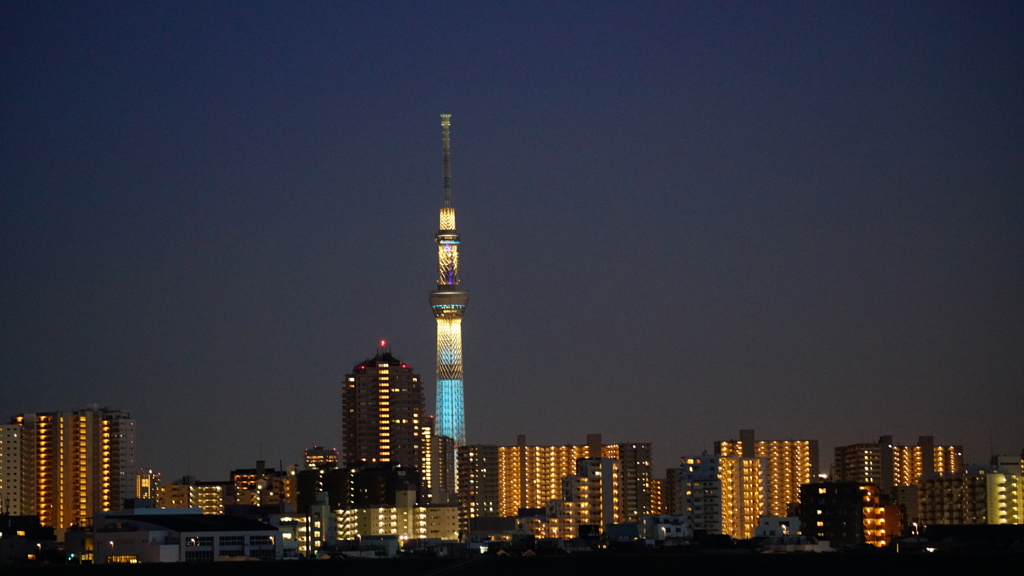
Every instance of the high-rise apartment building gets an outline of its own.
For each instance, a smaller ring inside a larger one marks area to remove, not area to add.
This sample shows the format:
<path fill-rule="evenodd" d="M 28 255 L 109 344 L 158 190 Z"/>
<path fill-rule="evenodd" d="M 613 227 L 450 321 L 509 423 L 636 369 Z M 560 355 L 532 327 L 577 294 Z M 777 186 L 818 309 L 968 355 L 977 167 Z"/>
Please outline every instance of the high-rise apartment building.
<path fill-rule="evenodd" d="M 458 479 L 458 511 L 460 529 L 464 534 L 470 532 L 472 520 L 478 518 L 489 518 L 515 515 L 504 513 L 502 506 L 502 476 L 501 470 L 503 461 L 499 446 L 489 445 L 467 445 L 458 449 L 457 454 L 458 458 L 457 465 L 460 472 Z"/>
<path fill-rule="evenodd" d="M 682 467 L 667 468 L 662 488 L 662 499 L 663 505 L 660 513 L 675 516 L 683 515 Z"/>
<path fill-rule="evenodd" d="M 643 515 L 656 513 L 661 508 L 655 506 L 654 499 L 655 489 L 651 471 L 652 447 L 650 443 L 626 443 L 618 445 L 618 453 L 617 457 L 621 470 L 621 516 L 624 521 L 639 522 Z"/>
<path fill-rule="evenodd" d="M 95 512 L 121 509 L 125 500 L 136 497 L 135 471 L 135 422 L 127 412 L 95 406 L 72 412 L 27 413 L 16 416 L 2 430 L 3 442 L 0 446 L 0 469 L 4 475 L 2 499 L 6 510 L 19 510 L 20 514 L 38 516 L 41 524 L 62 531 L 74 526 L 88 526 Z"/>
<path fill-rule="evenodd" d="M 647 443 L 631 443 L 604 445 L 600 434 L 590 434 L 583 445 L 533 446 L 527 444 L 525 436 L 519 436 L 516 444 L 511 446 L 471 445 L 459 449 L 459 474 L 460 522 L 463 530 L 469 529 L 469 519 L 492 517 L 514 518 L 523 509 L 545 509 L 550 502 L 565 500 L 563 478 L 579 475 L 578 464 L 581 459 L 614 459 L 619 473 L 617 518 L 623 522 L 638 522 L 643 515 L 653 513 L 651 466 L 651 445 Z"/>
<path fill-rule="evenodd" d="M 886 494 L 892 493 L 895 487 L 918 485 L 921 476 L 935 474 L 954 474 L 964 470 L 962 445 L 936 446 L 932 436 L 921 436 L 916 446 L 893 445 L 892 436 L 881 436 L 878 442 L 836 447 L 833 474 L 834 481 L 860 482 L 876 484 Z"/>
<path fill-rule="evenodd" d="M 428 417 L 428 426 L 424 429 L 431 434 L 428 440 L 423 474 L 428 483 L 430 500 L 433 504 L 444 505 L 453 505 L 458 503 L 458 497 L 456 491 L 456 450 L 453 439 L 447 436 L 439 436 L 433 435 L 434 421 L 433 417 Z"/>
<path fill-rule="evenodd" d="M 683 501 L 683 514 L 694 530 L 703 531 L 709 534 L 721 534 L 740 539 L 752 538 L 762 516 L 767 515 L 766 459 L 757 457 L 723 456 L 703 454 L 698 456 L 683 457 L 681 478 Z"/>
<path fill-rule="evenodd" d="M 21 424 L 5 424 L 0 426 L 0 514 L 15 516 L 27 515 L 27 505 L 30 500 L 25 491 L 25 480 L 30 477 L 24 456 L 26 449 L 25 443 L 26 435 Z"/>
<path fill-rule="evenodd" d="M 917 496 L 919 517 L 915 519 L 924 525 L 945 524 L 1024 524 L 1024 475 L 1021 470 L 1021 456 L 995 456 L 989 466 L 972 467 L 960 473 L 943 475 L 933 474 L 922 478 Z"/>
<path fill-rule="evenodd" d="M 596 527 L 599 534 L 607 525 L 620 523 L 622 507 L 621 501 L 622 477 L 620 461 L 614 458 L 581 458 L 577 461 L 575 474 L 561 478 L 561 497 L 546 502 L 542 512 L 516 517 L 517 531 L 539 538 L 574 538 L 580 536 L 581 527 Z"/>
<path fill-rule="evenodd" d="M 437 290 L 430 292 L 429 301 L 437 323 L 436 406 L 436 427 L 433 435 L 451 437 L 456 447 L 464 445 L 466 441 L 463 389 L 462 320 L 468 301 L 468 293 L 459 287 L 459 251 L 460 236 L 456 228 L 455 211 L 451 204 L 450 142 L 449 135 L 451 114 L 442 114 L 444 200 L 440 213 L 439 229 L 435 237 L 438 250 L 438 267 Z"/>
<path fill-rule="evenodd" d="M 809 483 L 817 477 L 819 466 L 818 444 L 816 440 L 756 440 L 754 430 L 747 429 L 740 432 L 740 440 L 719 441 L 715 443 L 715 453 L 721 456 L 759 457 L 765 459 L 768 495 L 768 512 L 770 516 L 783 517 L 788 516 L 790 506 L 799 503 L 801 485 Z"/>
<path fill-rule="evenodd" d="M 356 365 L 343 383 L 342 398 L 343 424 L 342 458 L 345 465 L 376 464 L 391 464 L 422 470 L 424 455 L 424 395 L 420 378 L 412 368 L 394 357 L 383 341 L 376 355 Z"/>

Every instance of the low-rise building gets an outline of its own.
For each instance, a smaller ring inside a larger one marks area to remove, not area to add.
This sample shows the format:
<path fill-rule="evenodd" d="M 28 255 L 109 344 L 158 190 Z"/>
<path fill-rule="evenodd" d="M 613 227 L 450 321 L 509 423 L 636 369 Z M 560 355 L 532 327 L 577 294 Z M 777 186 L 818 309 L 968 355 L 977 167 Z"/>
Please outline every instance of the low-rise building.
<path fill-rule="evenodd" d="M 641 522 L 641 537 L 649 541 L 658 542 L 669 540 L 685 540 L 693 537 L 692 527 L 687 523 L 685 515 L 644 515 Z"/>
<path fill-rule="evenodd" d="M 28 564 L 49 562 L 56 549 L 56 534 L 53 528 L 41 524 L 38 516 L 32 516 L 0 514 L 0 565 L 9 564 Z"/>
<path fill-rule="evenodd" d="M 256 520 L 229 516 L 203 514 L 201 509 L 149 509 L 122 510 L 97 514 L 94 526 L 94 564 L 127 563 L 194 562 L 243 559 L 278 560 L 283 558 L 283 541 L 281 529 Z"/>

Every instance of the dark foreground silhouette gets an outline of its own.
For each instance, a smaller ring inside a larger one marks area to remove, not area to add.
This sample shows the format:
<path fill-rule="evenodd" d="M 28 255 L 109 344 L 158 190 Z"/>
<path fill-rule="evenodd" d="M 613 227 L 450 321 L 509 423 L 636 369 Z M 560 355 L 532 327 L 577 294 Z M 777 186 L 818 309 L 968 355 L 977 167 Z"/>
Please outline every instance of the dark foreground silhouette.
<path fill-rule="evenodd" d="M 978 573 L 991 570 L 1007 570 L 1007 575 L 1024 569 L 1024 553 L 990 552 L 948 554 L 832 553 L 761 554 L 745 553 L 655 554 L 603 554 L 524 557 L 483 555 L 466 558 L 425 558 L 310 560 L 266 562 L 225 562 L 196 564 L 17 566 L 0 566 L 0 575 L 11 576 L 18 574 L 85 576 L 160 575 L 191 575 L 211 572 L 223 576 L 261 575 L 314 576 L 318 575 L 371 576 L 558 576 L 577 574 L 668 575 L 703 574 L 807 574 L 877 576 L 884 574 L 913 574 L 917 576 Z"/>

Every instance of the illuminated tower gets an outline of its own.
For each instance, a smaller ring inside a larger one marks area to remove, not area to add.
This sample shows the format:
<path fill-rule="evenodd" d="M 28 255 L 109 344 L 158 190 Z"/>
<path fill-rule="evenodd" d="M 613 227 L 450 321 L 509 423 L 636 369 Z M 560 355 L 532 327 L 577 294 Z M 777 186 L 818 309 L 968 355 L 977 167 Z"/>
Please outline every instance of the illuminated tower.
<path fill-rule="evenodd" d="M 468 299 L 468 292 L 459 289 L 458 266 L 459 235 L 456 229 L 455 212 L 451 206 L 449 130 L 451 114 L 441 114 L 442 124 L 444 162 L 443 167 L 444 202 L 440 212 L 440 225 L 435 237 L 438 249 L 438 272 L 437 289 L 430 293 L 429 300 L 437 322 L 436 417 L 436 436 L 450 437 L 458 447 L 466 443 L 464 419 L 462 346 L 461 325 Z"/>

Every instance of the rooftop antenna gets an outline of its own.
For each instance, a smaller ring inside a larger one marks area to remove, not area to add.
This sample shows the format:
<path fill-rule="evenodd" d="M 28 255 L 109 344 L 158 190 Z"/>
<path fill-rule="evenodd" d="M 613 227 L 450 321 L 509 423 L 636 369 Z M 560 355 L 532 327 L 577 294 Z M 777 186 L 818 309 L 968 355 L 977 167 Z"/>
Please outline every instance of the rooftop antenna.
<path fill-rule="evenodd" d="M 451 206 L 451 189 L 450 182 L 451 178 L 450 169 L 450 153 L 449 134 L 451 114 L 441 114 L 442 124 L 444 162 L 443 167 L 444 197 L 444 202 L 443 206 L 447 208 Z"/>

